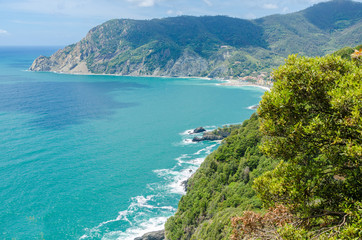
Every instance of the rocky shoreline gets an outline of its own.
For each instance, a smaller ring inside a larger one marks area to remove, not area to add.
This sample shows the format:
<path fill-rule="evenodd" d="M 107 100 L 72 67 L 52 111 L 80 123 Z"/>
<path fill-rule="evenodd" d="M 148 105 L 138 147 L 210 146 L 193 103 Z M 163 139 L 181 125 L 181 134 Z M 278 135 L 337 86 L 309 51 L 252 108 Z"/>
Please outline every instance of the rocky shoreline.
<path fill-rule="evenodd" d="M 222 140 L 230 135 L 232 131 L 240 127 L 242 125 L 228 125 L 226 126 L 221 127 L 223 128 L 218 128 L 214 130 L 210 131 L 207 131 L 204 129 L 202 137 L 196 136 L 192 139 L 193 142 L 208 141 L 215 141 Z M 195 128 L 194 133 L 196 133 L 195 130 L 199 130 Z"/>

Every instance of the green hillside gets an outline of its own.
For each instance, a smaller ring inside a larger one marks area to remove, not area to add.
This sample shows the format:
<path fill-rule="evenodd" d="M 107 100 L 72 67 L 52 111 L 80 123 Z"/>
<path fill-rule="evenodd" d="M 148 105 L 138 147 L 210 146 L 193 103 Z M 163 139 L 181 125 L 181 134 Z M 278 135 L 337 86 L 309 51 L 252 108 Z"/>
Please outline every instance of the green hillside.
<path fill-rule="evenodd" d="M 246 20 L 222 16 L 205 16 L 201 17 L 185 16 L 148 20 L 117 19 L 109 21 L 90 30 L 86 37 L 79 42 L 59 51 L 50 57 L 40 57 L 36 59 L 30 69 L 34 71 L 53 71 L 71 73 L 88 73 L 145 76 L 186 76 L 220 78 L 235 78 L 257 74 L 263 72 L 269 73 L 283 63 L 283 59 L 290 54 L 296 53 L 307 56 L 317 56 L 332 52 L 346 45 L 354 46 L 362 41 L 362 3 L 344 0 L 337 0 L 318 4 L 299 12 L 283 15 L 274 15 L 254 20 Z"/>
<path fill-rule="evenodd" d="M 321 29 L 328 31 L 334 31 L 346 28 L 355 24 L 356 23 L 361 21 L 362 17 L 362 13 L 360 9 L 361 6 L 360 3 L 347 0 L 336 0 L 332 2 L 321 3 L 315 6 L 305 9 L 302 13 L 306 18 L 310 22 L 314 25 Z"/>

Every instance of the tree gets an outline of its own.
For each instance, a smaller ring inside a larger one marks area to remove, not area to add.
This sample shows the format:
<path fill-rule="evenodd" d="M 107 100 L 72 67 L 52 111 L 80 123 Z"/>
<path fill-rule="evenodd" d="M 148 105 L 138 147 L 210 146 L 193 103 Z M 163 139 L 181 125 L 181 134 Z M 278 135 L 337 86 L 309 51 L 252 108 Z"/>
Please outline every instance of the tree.
<path fill-rule="evenodd" d="M 303 218 L 331 216 L 331 220 L 339 222 L 345 219 L 348 214 L 348 209 L 352 208 L 356 211 L 360 211 L 360 203 L 362 199 L 362 113 L 362 69 L 356 63 L 333 56 L 309 58 L 292 55 L 286 60 L 286 64 L 280 67 L 273 74 L 275 81 L 273 89 L 264 95 L 258 110 L 261 121 L 261 129 L 265 136 L 263 140 L 262 150 L 268 155 L 282 160 L 278 167 L 273 171 L 267 173 L 255 180 L 254 187 L 264 202 L 268 205 L 283 203 Z"/>

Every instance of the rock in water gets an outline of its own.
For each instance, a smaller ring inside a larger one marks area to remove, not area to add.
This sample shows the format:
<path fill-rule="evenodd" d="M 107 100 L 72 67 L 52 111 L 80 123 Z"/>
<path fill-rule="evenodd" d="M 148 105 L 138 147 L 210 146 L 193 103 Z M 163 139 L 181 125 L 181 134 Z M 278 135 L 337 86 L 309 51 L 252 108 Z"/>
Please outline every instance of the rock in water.
<path fill-rule="evenodd" d="M 193 133 L 199 133 L 207 131 L 202 127 L 199 127 L 195 129 L 194 128 Z"/>
<path fill-rule="evenodd" d="M 192 140 L 193 142 L 208 141 L 222 140 L 223 139 L 228 136 L 225 136 L 212 133 L 205 133 L 201 138 L 199 137 L 194 137 Z"/>
<path fill-rule="evenodd" d="M 138 237 L 133 240 L 164 240 L 165 238 L 165 230 L 159 230 L 161 231 L 157 231 L 144 234 L 142 237 Z"/>
<path fill-rule="evenodd" d="M 206 141 L 210 141 L 221 140 L 229 136 L 233 130 L 240 128 L 242 126 L 239 124 L 235 125 L 231 125 L 222 127 L 224 128 L 219 128 L 209 132 L 204 132 L 202 137 L 197 137 L 197 136 L 192 139 L 193 142 Z"/>

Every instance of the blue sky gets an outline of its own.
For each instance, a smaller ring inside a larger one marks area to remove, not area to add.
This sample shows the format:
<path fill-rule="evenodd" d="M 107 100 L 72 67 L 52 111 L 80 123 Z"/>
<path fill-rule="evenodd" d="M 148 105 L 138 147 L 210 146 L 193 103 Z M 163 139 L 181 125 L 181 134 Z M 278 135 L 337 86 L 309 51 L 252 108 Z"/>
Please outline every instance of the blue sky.
<path fill-rule="evenodd" d="M 9 45 L 37 45 L 42 46 L 47 45 L 60 46 L 64 46 L 78 41 L 85 36 L 89 29 L 110 19 L 119 18 L 145 19 L 160 18 L 181 15 L 192 15 L 196 16 L 205 15 L 225 15 L 247 19 L 256 18 L 278 13 L 288 13 L 298 11 L 326 0 L 0 0 L 0 46 Z"/>

